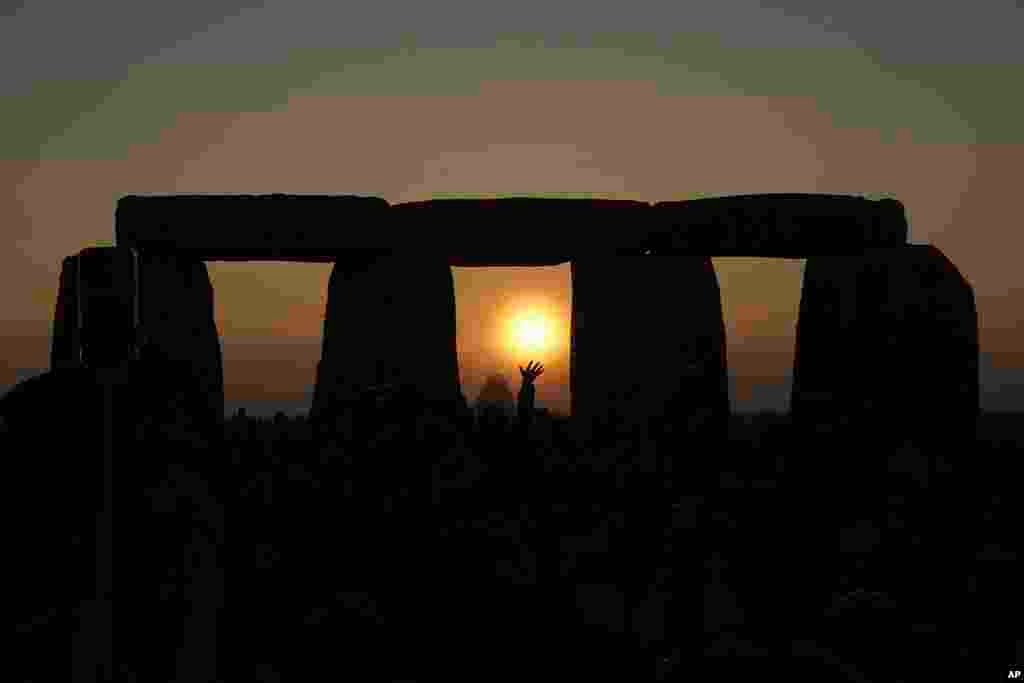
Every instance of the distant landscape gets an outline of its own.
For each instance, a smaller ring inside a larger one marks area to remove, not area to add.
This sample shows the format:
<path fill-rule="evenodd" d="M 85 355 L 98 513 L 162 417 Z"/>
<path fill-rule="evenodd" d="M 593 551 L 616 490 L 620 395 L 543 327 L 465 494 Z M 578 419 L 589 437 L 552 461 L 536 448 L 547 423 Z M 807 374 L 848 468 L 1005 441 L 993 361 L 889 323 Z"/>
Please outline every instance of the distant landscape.
<path fill-rule="evenodd" d="M 315 359 L 312 364 L 299 362 L 298 358 L 317 357 L 320 351 L 320 340 L 301 341 L 276 347 L 264 346 L 249 352 L 251 360 L 236 365 L 228 355 L 225 364 L 226 394 L 225 415 L 232 415 L 242 407 L 251 416 L 271 416 L 280 411 L 292 417 L 309 412 L 314 388 L 309 386 L 304 395 L 297 392 L 254 399 L 235 398 L 230 383 L 230 377 L 262 368 L 278 376 L 286 369 L 301 376 L 307 373 L 310 379 L 315 378 Z M 981 411 L 986 412 L 1024 412 L 1024 368 L 1001 367 L 994 365 L 990 354 L 981 352 L 979 364 L 981 395 Z M 736 371 L 730 367 L 730 402 L 734 413 L 787 412 L 792 377 L 772 378 L 737 377 Z M 0 395 L 16 383 L 45 372 L 45 368 L 0 368 Z M 549 394 L 539 393 L 536 406 L 564 414 L 568 413 L 569 394 L 567 389 L 549 398 Z M 463 381 L 463 393 L 472 403 L 483 382 L 470 383 Z M 743 384 L 747 397 L 739 399 L 737 388 L 738 383 Z M 506 378 L 514 382 L 510 367 L 506 372 Z M 48 348 L 49 340 L 41 344 Z"/>

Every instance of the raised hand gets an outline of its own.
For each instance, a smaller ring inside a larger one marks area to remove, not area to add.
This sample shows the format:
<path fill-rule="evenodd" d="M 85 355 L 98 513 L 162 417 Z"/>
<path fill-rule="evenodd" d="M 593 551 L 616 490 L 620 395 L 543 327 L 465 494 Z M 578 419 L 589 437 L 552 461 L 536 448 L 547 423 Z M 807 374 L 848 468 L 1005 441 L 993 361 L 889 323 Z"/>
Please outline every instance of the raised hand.
<path fill-rule="evenodd" d="M 542 364 L 530 361 L 525 369 L 520 365 L 519 367 L 524 384 L 532 384 L 537 377 L 543 373 L 544 369 Z"/>

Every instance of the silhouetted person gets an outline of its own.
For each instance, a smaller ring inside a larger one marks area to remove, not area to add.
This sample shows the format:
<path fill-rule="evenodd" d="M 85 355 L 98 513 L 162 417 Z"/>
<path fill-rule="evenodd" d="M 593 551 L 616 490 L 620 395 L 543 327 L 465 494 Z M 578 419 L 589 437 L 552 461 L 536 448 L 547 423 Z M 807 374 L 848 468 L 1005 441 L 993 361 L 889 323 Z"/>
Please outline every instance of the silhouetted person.
<path fill-rule="evenodd" d="M 493 374 L 487 378 L 478 395 L 476 403 L 476 408 L 478 423 L 493 423 L 498 421 L 499 416 L 504 416 L 507 420 L 512 418 L 514 396 L 507 380 L 500 374 Z"/>
<path fill-rule="evenodd" d="M 522 381 L 517 400 L 517 415 L 522 432 L 526 434 L 533 423 L 535 407 L 535 390 L 534 381 L 545 371 L 542 364 L 529 361 L 525 369 L 519 365 Z"/>

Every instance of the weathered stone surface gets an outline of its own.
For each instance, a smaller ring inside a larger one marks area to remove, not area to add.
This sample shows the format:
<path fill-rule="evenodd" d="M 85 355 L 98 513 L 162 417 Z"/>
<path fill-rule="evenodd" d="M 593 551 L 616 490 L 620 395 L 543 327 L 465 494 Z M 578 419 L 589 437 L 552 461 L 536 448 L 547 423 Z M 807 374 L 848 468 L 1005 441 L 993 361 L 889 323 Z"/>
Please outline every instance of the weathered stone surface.
<path fill-rule="evenodd" d="M 80 366 L 81 362 L 81 348 L 80 343 L 76 285 L 77 279 L 78 257 L 76 255 L 63 258 L 54 313 L 51 341 L 50 369 L 60 369 Z"/>
<path fill-rule="evenodd" d="M 908 245 L 900 248 L 868 250 L 860 257 L 807 259 L 797 331 L 792 404 L 793 419 L 808 427 L 820 425 L 843 427 L 878 440 L 900 440 L 906 436 L 925 439 L 972 436 L 979 409 L 978 344 L 977 315 L 972 287 L 940 250 L 930 245 Z"/>
<path fill-rule="evenodd" d="M 115 234 L 118 245 L 153 251 L 176 251 L 197 260 L 268 260 L 331 261 L 338 250 L 391 245 L 378 243 L 389 236 L 385 224 L 389 204 L 383 198 L 351 196 L 269 194 L 265 195 L 207 195 L 127 196 L 119 198 L 115 213 Z"/>
<path fill-rule="evenodd" d="M 707 256 L 719 254 L 835 258 L 906 241 L 907 227 L 902 205 L 894 200 L 872 201 L 853 196 L 777 194 L 713 198 L 648 205 L 643 202 L 522 198 L 433 200 L 388 206 L 383 199 L 350 196 L 208 195 L 121 198 L 116 216 L 119 246 L 144 247 L 140 292 L 142 328 L 166 358 L 193 363 L 212 418 L 222 419 L 223 387 L 220 350 L 212 317 L 212 292 L 201 259 L 335 260 L 328 316 L 314 412 L 336 403 L 336 393 L 397 379 L 422 388 L 430 395 L 460 395 L 454 347 L 454 306 L 449 265 L 549 265 L 574 259 L 574 290 L 598 292 L 573 295 L 595 318 L 591 301 L 631 299 L 607 319 L 613 330 L 629 326 L 611 321 L 628 312 L 648 337 L 692 339 L 692 348 L 660 349 L 661 356 L 701 355 L 723 370 L 696 374 L 716 378 L 703 394 L 721 399 L 710 412 L 719 416 L 727 403 L 721 311 L 714 274 Z M 674 264 L 700 263 L 702 268 L 684 267 L 683 286 L 707 292 L 715 313 L 697 313 L 696 333 L 655 334 L 652 291 L 676 291 L 681 282 L 646 258 L 680 258 Z M 53 365 L 73 363 L 75 342 L 66 320 L 76 314 L 68 281 L 81 260 L 66 261 L 55 314 Z M 395 347 L 407 328 L 418 334 L 426 330 L 435 351 L 419 354 L 422 363 L 394 363 Z M 627 277 L 617 278 L 613 268 L 591 277 L 591 265 L 610 258 L 619 263 L 646 264 Z M 819 391 L 807 377 L 805 357 L 796 409 L 806 411 L 807 397 Z M 815 326 L 830 326 L 827 317 L 804 320 L 804 338 L 813 339 Z M 589 396 L 588 373 L 573 363 L 581 396 Z M 376 323 L 346 327 L 351 310 Z M 418 274 L 408 283 L 388 280 L 397 272 Z M 670 373 L 660 380 L 662 399 L 674 381 Z M 494 237 L 512 230 L 518 235 L 515 245 Z M 675 392 L 672 400 L 680 407 L 693 392 Z M 361 377 L 357 359 L 376 358 Z M 674 412 L 692 415 L 706 413 L 692 405 Z M 361 349 L 346 358 L 333 349 Z M 628 397 L 630 383 L 612 391 Z M 579 407 L 603 403 L 585 397 Z M 840 278 L 841 265 L 834 266 L 831 279 Z M 807 292 L 819 290 L 809 275 Z M 848 297 L 857 284 L 841 287 Z M 440 317 L 426 314 L 440 306 Z"/>
<path fill-rule="evenodd" d="M 139 311 L 138 282 L 139 278 L 136 254 L 130 249 L 122 247 L 103 247 L 82 249 L 77 258 L 77 303 L 80 308 L 80 330 L 83 362 L 89 367 L 112 367 L 138 357 L 138 329 Z"/>
<path fill-rule="evenodd" d="M 439 199 L 390 205 L 382 198 L 338 195 L 205 195 L 125 196 L 118 201 L 115 229 L 118 245 L 154 251 L 175 250 L 199 260 L 269 260 L 331 262 L 336 256 L 363 249 L 409 250 L 444 256 L 452 266 L 558 265 L 581 253 L 656 248 L 694 255 L 735 255 L 785 257 L 855 253 L 866 247 L 895 246 L 906 242 L 908 230 L 902 204 L 892 199 L 873 201 L 858 196 L 781 193 L 731 196 L 651 204 L 629 200 L 516 197 L 489 199 Z M 512 229 L 519 239 L 511 245 L 494 239 L 495 234 L 506 234 Z"/>
<path fill-rule="evenodd" d="M 753 256 L 803 258 L 815 255 L 858 253 L 862 248 L 898 246 L 907 243 L 908 227 L 902 204 L 894 199 L 871 200 L 856 196 L 815 194 L 780 193 L 731 196 L 656 203 L 653 208 L 657 228 L 652 237 L 652 245 L 659 248 L 685 251 L 712 256 Z"/>
<path fill-rule="evenodd" d="M 491 199 L 441 199 L 398 204 L 392 207 L 394 227 L 403 244 L 415 245 L 417 249 L 434 249 L 442 251 L 451 266 L 551 266 L 569 261 L 570 255 L 585 251 L 635 248 L 648 237 L 650 208 L 646 202 L 603 199 L 575 199 L 510 197 Z"/>
<path fill-rule="evenodd" d="M 214 317 L 213 289 L 204 263 L 184 256 L 142 252 L 140 256 L 140 324 L 148 355 L 171 363 L 189 366 L 198 390 L 194 394 L 201 398 L 203 405 L 197 408 L 211 428 L 223 424 L 224 399 L 222 354 Z"/>
<path fill-rule="evenodd" d="M 366 388 L 381 385 L 410 385 L 425 399 L 449 409 L 461 398 L 457 360 L 454 283 L 451 270 L 443 260 L 381 255 L 377 260 L 365 264 L 337 263 L 330 276 L 321 355 L 311 416 L 318 421 L 343 412 Z"/>
<path fill-rule="evenodd" d="M 627 433 L 658 433 L 669 427 L 678 433 L 711 435 L 725 428 L 729 413 L 725 334 L 717 279 L 709 258 L 652 255 L 586 259 L 572 262 L 571 383 L 573 420 L 585 428 L 609 421 Z"/>
<path fill-rule="evenodd" d="M 385 200 L 369 196 L 263 195 L 207 195 L 125 196 L 118 201 L 115 231 L 118 245 L 153 251 L 176 251 L 200 260 L 267 260 L 329 262 L 361 249 L 412 250 L 420 254 L 432 251 L 449 258 L 449 266 L 471 266 L 556 265 L 568 261 L 567 250 L 617 245 L 634 246 L 644 235 L 641 230 L 650 208 L 646 202 L 610 200 L 523 198 L 481 199 L 447 199 L 405 203 L 389 208 Z M 519 235 L 515 243 L 496 242 L 493 236 L 511 228 Z"/>

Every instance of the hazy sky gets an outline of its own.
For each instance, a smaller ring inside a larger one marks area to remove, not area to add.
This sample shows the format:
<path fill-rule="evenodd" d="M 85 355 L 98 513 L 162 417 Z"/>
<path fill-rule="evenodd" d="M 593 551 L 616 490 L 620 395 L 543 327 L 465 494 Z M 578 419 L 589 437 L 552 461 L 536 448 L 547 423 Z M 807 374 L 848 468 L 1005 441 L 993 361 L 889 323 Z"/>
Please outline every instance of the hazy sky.
<path fill-rule="evenodd" d="M 0 183 L 0 271 L 6 280 L 0 313 L 0 385 L 12 383 L 21 371 L 48 365 L 48 334 L 61 258 L 112 236 L 114 202 L 121 194 L 259 192 L 367 194 L 397 202 L 456 192 L 488 194 L 571 192 L 654 201 L 702 193 L 791 192 L 883 193 L 901 198 L 908 210 L 913 241 L 935 243 L 975 286 L 986 362 L 1002 372 L 1024 369 L 1024 333 L 1020 321 L 1024 242 L 1017 205 L 1024 150 L 1024 40 L 1024 10 L 1013 0 L 966 3 L 786 2 L 766 6 L 753 2 L 433 2 L 314 3 L 292 0 L 242 8 L 229 3 L 63 2 L 35 0 L 5 11 L 0 20 Z M 210 264 L 224 349 L 228 400 L 301 398 L 313 381 L 329 267 L 315 264 Z M 781 380 L 790 364 L 801 272 L 799 261 L 716 259 L 740 393 L 761 381 Z M 504 309 L 528 295 L 563 313 L 564 340 L 549 355 L 540 400 L 566 399 L 569 271 L 563 268 L 455 270 L 463 379 L 469 394 L 486 373 L 499 370 L 515 380 L 515 360 L 487 347 Z"/>

